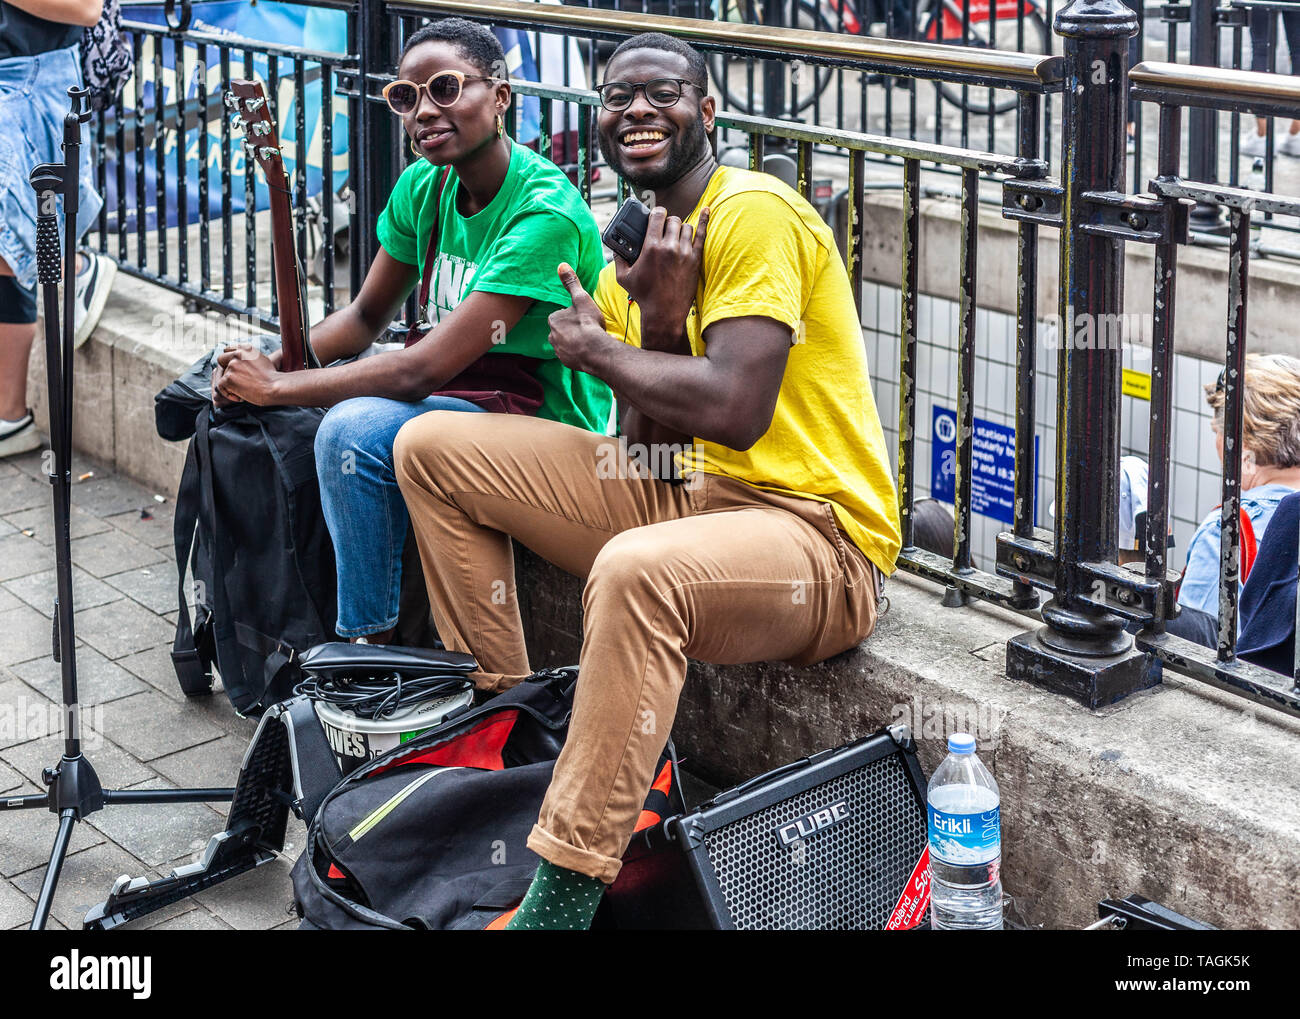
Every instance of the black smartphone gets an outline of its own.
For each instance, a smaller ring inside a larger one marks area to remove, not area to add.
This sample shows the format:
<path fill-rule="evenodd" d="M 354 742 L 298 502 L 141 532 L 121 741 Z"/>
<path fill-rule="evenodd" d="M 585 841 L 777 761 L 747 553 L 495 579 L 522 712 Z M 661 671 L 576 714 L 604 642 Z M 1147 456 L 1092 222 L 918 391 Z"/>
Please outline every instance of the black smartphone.
<path fill-rule="evenodd" d="M 603 243 L 629 264 L 635 262 L 641 250 L 647 230 L 650 209 L 634 196 L 629 196 L 618 210 L 602 235 Z"/>

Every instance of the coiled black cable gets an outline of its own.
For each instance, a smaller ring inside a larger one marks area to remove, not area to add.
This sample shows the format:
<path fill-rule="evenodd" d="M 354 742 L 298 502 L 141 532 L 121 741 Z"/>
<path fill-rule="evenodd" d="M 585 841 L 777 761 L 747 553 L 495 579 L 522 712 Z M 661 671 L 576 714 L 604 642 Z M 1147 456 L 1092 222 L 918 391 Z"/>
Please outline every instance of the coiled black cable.
<path fill-rule="evenodd" d="M 474 684 L 461 673 L 435 672 L 415 677 L 403 677 L 398 671 L 388 675 L 357 678 L 329 678 L 310 675 L 293 689 L 295 694 L 304 695 L 315 701 L 325 701 L 364 719 L 387 718 L 400 709 L 444 695 L 452 695 L 472 689 Z"/>

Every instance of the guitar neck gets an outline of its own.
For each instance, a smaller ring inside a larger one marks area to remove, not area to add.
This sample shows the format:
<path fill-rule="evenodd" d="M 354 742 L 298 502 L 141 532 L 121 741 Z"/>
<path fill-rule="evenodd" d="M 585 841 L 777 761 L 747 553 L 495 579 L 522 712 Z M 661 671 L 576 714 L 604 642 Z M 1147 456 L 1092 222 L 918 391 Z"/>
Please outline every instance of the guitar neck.
<path fill-rule="evenodd" d="M 281 181 L 273 181 L 268 173 L 272 233 L 272 256 L 274 276 L 279 303 L 279 318 L 282 350 L 281 371 L 296 371 L 309 367 L 307 348 L 305 310 L 302 303 L 302 282 L 295 241 L 287 177 L 280 173 Z"/>
<path fill-rule="evenodd" d="M 319 366 L 311 348 L 306 319 L 305 292 L 295 239 L 294 224 L 290 202 L 288 177 L 283 164 L 275 118 L 262 84 L 254 80 L 232 80 L 224 99 L 227 108 L 237 113 L 235 118 L 247 131 L 245 146 L 248 173 L 255 163 L 263 170 L 268 185 L 272 232 L 272 258 L 275 288 L 278 299 L 282 351 L 281 370 L 288 372 Z"/>

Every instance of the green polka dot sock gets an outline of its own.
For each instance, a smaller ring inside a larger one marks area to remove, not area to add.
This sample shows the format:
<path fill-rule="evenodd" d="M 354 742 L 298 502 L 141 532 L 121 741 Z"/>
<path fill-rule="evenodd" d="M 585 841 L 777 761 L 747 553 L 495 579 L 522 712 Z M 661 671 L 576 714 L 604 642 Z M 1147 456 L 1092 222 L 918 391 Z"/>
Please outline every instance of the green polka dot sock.
<path fill-rule="evenodd" d="M 559 867 L 543 859 L 528 890 L 516 913 L 506 925 L 506 930 L 589 930 L 605 888 L 600 879 Z"/>

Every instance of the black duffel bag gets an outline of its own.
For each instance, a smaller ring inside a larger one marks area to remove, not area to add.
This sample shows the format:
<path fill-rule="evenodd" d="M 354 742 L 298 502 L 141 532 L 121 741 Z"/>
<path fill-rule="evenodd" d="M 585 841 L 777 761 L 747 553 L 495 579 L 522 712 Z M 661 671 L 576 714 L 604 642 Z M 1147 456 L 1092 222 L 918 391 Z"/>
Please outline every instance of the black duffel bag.
<path fill-rule="evenodd" d="M 337 607 L 334 550 L 322 512 L 313 441 L 325 410 L 305 407 L 257 407 L 242 403 L 216 410 L 211 403 L 211 376 L 218 352 L 211 351 L 155 397 L 155 420 L 160 436 L 173 442 L 191 438 L 176 502 L 174 528 L 179 610 L 172 657 L 182 691 L 190 697 L 211 691 L 214 664 L 234 708 L 244 714 L 254 714 L 289 696 L 302 676 L 295 659 L 298 652 L 334 638 Z M 188 611 L 187 568 L 193 572 L 194 620 Z M 278 337 L 253 337 L 265 353 L 278 344 Z"/>
<path fill-rule="evenodd" d="M 482 929 L 502 926 L 525 893 L 541 858 L 526 847 L 567 731 L 578 670 L 568 668 L 545 671 L 353 771 L 325 797 L 309 828 L 305 849 L 292 871 L 296 907 L 304 929 Z M 683 809 L 671 743 L 661 761 L 638 827 L 653 824 Z"/>
<path fill-rule="evenodd" d="M 213 408 L 211 378 L 219 352 L 211 351 L 155 396 L 155 421 L 159 436 L 171 441 L 191 440 L 176 501 L 174 533 L 179 607 L 172 657 L 180 685 L 187 697 L 211 692 L 214 664 L 232 704 L 241 714 L 255 714 L 289 695 L 302 676 L 295 657 L 310 647 L 336 639 L 337 581 L 334 549 L 323 514 L 314 451 L 315 436 L 326 410 L 312 407 L 258 407 L 242 403 L 219 409 Z M 401 603 L 394 643 L 427 648 L 437 643 L 416 547 L 409 526 L 402 568 Z M 265 354 L 279 348 L 277 336 L 248 337 Z M 187 568 L 193 573 L 194 622 L 188 609 Z"/>
<path fill-rule="evenodd" d="M 322 513 L 313 442 L 324 411 L 318 408 L 237 406 L 221 409 L 206 407 L 199 412 L 177 498 L 174 530 L 180 606 L 172 657 L 182 689 L 191 697 L 210 691 L 214 663 L 233 706 L 242 714 L 252 714 L 288 697 L 302 677 L 296 654 L 335 637 L 337 575 L 332 542 Z M 195 617 L 192 629 L 185 596 L 187 559 L 194 573 Z"/>

